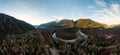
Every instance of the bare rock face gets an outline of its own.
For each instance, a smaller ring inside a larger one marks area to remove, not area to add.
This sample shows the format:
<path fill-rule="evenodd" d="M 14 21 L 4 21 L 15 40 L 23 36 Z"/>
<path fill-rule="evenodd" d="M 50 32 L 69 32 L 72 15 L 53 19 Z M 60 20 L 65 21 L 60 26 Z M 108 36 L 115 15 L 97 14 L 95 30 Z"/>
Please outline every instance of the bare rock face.
<path fill-rule="evenodd" d="M 24 33 L 30 30 L 34 30 L 35 28 L 31 25 L 23 21 L 19 20 L 18 20 L 15 18 L 5 14 L 0 13 L 0 39 L 4 38 L 6 35 L 18 34 L 23 33 Z"/>

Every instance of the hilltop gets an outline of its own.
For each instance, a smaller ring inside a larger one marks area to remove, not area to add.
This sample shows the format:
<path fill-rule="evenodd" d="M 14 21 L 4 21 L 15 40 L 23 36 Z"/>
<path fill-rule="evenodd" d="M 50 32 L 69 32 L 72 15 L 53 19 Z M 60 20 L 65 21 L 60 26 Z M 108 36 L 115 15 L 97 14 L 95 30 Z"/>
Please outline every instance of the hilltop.
<path fill-rule="evenodd" d="M 75 26 L 77 27 L 75 28 L 104 28 L 104 26 L 100 23 L 94 21 L 90 19 L 78 19 L 76 22 Z"/>

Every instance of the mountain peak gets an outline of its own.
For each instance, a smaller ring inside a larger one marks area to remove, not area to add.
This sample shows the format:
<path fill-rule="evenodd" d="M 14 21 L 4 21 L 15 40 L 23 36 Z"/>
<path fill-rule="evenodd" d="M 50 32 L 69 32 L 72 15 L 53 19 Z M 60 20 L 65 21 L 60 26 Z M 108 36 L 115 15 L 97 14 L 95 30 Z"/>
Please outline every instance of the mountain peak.
<path fill-rule="evenodd" d="M 79 28 L 99 28 L 104 26 L 100 23 L 94 21 L 90 19 L 78 19 L 76 22 L 76 27 Z"/>

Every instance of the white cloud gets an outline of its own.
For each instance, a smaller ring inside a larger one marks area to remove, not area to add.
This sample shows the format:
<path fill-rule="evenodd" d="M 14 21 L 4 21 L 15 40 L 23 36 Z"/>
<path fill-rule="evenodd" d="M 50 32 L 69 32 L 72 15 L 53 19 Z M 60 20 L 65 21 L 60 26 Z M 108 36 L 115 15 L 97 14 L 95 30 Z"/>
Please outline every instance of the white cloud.
<path fill-rule="evenodd" d="M 88 9 L 94 9 L 95 7 L 96 6 L 90 5 L 89 4 Z"/>
<path fill-rule="evenodd" d="M 110 8 L 104 8 L 101 10 L 95 11 L 97 12 L 93 15 L 95 19 L 96 18 L 98 18 L 94 20 L 96 21 L 108 24 L 108 25 L 115 24 L 120 24 L 120 7 L 119 9 L 120 5 L 118 4 L 112 4 L 108 7 Z"/>
<path fill-rule="evenodd" d="M 95 0 L 95 3 L 99 6 L 106 6 L 106 2 L 103 0 Z"/>
<path fill-rule="evenodd" d="M 119 10 L 120 6 L 117 4 L 113 4 L 111 5 L 112 11 L 113 11 L 117 13 L 119 12 Z"/>

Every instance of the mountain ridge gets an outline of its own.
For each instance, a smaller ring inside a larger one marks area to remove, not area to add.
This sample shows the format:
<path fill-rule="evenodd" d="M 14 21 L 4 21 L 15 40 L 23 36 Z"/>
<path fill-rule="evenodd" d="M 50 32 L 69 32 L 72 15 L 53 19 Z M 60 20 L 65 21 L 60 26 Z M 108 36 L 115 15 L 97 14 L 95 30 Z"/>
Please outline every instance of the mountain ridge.
<path fill-rule="evenodd" d="M 0 14 L 0 38 L 1 36 L 0 40 L 1 39 L 8 35 L 20 34 L 25 33 L 28 31 L 36 29 L 34 28 L 35 27 L 21 20 L 19 20 L 11 16 L 1 13 Z"/>
<path fill-rule="evenodd" d="M 57 25 L 61 26 L 64 26 L 66 28 L 99 28 L 104 27 L 102 24 L 89 19 L 79 19 L 75 21 L 67 19 L 62 19 L 64 20 L 60 20 L 59 22 L 54 21 L 42 24 L 38 26 L 39 29 L 41 25 L 47 25 L 45 26 L 49 25 L 53 26 L 51 25 L 55 26 L 59 26 Z M 55 23 L 56 25 L 54 25 Z M 95 26 L 97 27 L 94 27 Z"/>

